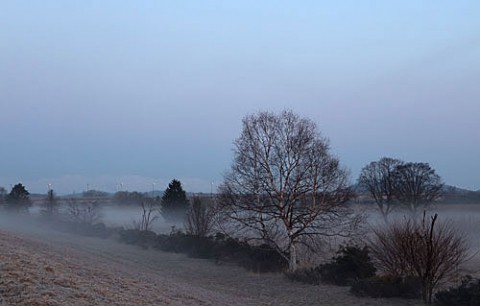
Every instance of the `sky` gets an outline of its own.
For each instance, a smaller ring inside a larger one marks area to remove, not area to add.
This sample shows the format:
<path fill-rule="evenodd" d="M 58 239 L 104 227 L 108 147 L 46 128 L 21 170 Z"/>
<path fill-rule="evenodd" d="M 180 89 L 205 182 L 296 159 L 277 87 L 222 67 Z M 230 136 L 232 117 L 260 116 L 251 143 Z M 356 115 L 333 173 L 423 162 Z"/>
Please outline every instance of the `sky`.
<path fill-rule="evenodd" d="M 480 189 L 480 1 L 207 1 L 27 1 L 3 0 L 0 4 L 0 184 L 8 190 L 21 181 L 31 193 L 47 193 L 49 184 L 59 195 L 96 189 L 112 192 L 123 190 L 134 191 L 164 190 L 172 178 L 180 179 L 188 192 L 211 192 L 221 182 L 233 159 L 233 141 L 240 135 L 242 117 L 257 112 L 291 110 L 314 121 L 323 135 L 330 139 L 331 150 L 350 171 L 351 182 L 355 182 L 361 169 L 370 162 L 386 156 L 414 162 L 428 162 L 447 184 L 474 190 Z"/>

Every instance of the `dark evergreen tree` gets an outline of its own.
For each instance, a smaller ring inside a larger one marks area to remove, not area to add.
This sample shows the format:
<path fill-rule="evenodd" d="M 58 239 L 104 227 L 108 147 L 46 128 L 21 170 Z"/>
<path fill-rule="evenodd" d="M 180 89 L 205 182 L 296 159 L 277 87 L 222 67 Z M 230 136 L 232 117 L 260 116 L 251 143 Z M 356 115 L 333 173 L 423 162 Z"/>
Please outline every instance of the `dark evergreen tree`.
<path fill-rule="evenodd" d="M 11 191 L 6 197 L 6 208 L 10 210 L 19 212 L 22 211 L 27 211 L 30 206 L 31 206 L 31 202 L 29 197 L 29 193 L 24 186 L 20 183 L 19 183 L 14 186 L 13 187 Z"/>
<path fill-rule="evenodd" d="M 180 181 L 175 179 L 173 179 L 169 184 L 162 197 L 162 214 L 164 218 L 169 220 L 181 218 L 184 218 L 186 212 L 189 206 L 189 203 Z"/>

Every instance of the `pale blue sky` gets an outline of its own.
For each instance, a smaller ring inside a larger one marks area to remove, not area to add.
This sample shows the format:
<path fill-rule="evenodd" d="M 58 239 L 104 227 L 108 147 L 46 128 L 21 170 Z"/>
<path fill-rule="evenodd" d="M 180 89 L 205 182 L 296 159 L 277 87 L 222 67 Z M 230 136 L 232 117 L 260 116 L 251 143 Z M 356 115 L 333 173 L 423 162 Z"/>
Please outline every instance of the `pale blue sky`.
<path fill-rule="evenodd" d="M 383 156 L 430 163 L 448 184 L 474 189 L 480 189 L 480 1 L 83 1 L 0 1 L 0 186 L 8 187 L 21 180 L 31 192 L 45 192 L 49 183 L 60 193 L 84 190 L 87 186 L 114 192 L 121 182 L 129 190 L 163 189 L 173 177 L 181 179 L 189 191 L 210 191 L 211 180 L 218 184 L 232 160 L 232 142 L 240 133 L 242 116 L 257 111 L 290 109 L 315 121 L 324 135 L 330 138 L 333 151 L 350 170 L 353 182 L 364 165 Z"/>

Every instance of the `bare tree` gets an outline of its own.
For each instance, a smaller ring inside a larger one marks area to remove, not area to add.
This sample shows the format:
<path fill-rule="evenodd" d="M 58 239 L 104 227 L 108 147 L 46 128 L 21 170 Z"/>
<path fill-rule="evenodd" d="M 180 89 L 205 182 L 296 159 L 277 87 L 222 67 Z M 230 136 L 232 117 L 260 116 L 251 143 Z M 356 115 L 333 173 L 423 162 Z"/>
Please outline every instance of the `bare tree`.
<path fill-rule="evenodd" d="M 7 190 L 3 187 L 0 186 L 0 204 L 3 204 L 5 200 L 5 197 L 7 193 Z"/>
<path fill-rule="evenodd" d="M 46 217 L 51 218 L 58 215 L 59 202 L 56 197 L 54 192 L 53 189 L 49 189 L 46 198 L 42 204 L 42 207 L 41 214 Z"/>
<path fill-rule="evenodd" d="M 192 204 L 187 212 L 185 224 L 185 228 L 187 233 L 193 235 L 204 237 L 208 235 L 212 230 L 216 213 L 215 212 L 215 208 L 213 202 L 206 204 L 201 202 L 201 200 L 198 196 L 194 196 Z"/>
<path fill-rule="evenodd" d="M 135 221 L 133 222 L 134 226 L 134 228 L 139 230 L 142 231 L 147 231 L 151 230 L 152 224 L 158 219 L 159 215 L 159 209 L 157 204 L 156 206 L 154 201 L 142 201 L 141 203 L 142 213 L 141 220 L 139 221 Z"/>
<path fill-rule="evenodd" d="M 67 216 L 66 217 L 71 221 L 78 224 L 87 225 L 92 225 L 99 222 L 101 220 L 101 216 L 98 204 L 94 201 L 87 201 L 89 202 L 79 201 L 73 197 L 67 201 L 68 207 L 66 212 Z"/>
<path fill-rule="evenodd" d="M 219 187 L 222 210 L 237 226 L 235 230 L 237 234 L 252 238 L 258 238 L 274 247 L 288 261 L 290 270 L 295 270 L 297 266 L 297 244 L 307 241 L 319 235 L 330 235 L 345 234 L 345 228 L 353 228 L 358 220 L 352 217 L 352 211 L 343 204 L 350 198 L 351 194 L 346 170 L 341 166 L 338 160 L 330 154 L 328 140 L 320 135 L 315 124 L 310 120 L 301 118 L 290 111 L 284 111 L 278 115 L 267 112 L 262 112 L 244 118 L 241 136 L 235 141 L 234 160 L 230 172 L 225 175 L 223 183 Z"/>
<path fill-rule="evenodd" d="M 431 303 L 434 290 L 444 281 L 450 280 L 455 276 L 458 266 L 466 260 L 468 248 L 467 243 L 461 234 L 457 232 L 449 221 L 438 225 L 437 214 L 428 218 L 425 211 L 421 222 L 417 222 L 413 219 L 407 219 L 401 223 L 396 223 L 386 228 L 374 230 L 374 238 L 370 245 L 371 252 L 380 269 L 390 274 L 403 277 L 410 276 L 418 277 L 422 283 L 422 297 L 426 303 Z"/>
<path fill-rule="evenodd" d="M 384 219 L 385 223 L 388 223 L 388 215 L 394 210 L 396 201 L 395 192 L 395 187 L 396 185 L 395 180 L 396 176 L 394 175 L 397 167 L 403 164 L 401 160 L 385 157 L 377 161 L 372 162 L 363 168 L 358 180 L 359 185 L 367 191 L 373 199 L 378 207 L 378 208 Z"/>
<path fill-rule="evenodd" d="M 410 162 L 396 166 L 394 177 L 395 184 L 394 188 L 395 196 L 399 202 L 403 204 L 410 212 L 415 217 L 419 208 L 425 208 L 432 202 L 441 197 L 443 185 L 440 176 L 436 174 L 434 169 L 432 169 L 428 163 L 412 163 Z"/>

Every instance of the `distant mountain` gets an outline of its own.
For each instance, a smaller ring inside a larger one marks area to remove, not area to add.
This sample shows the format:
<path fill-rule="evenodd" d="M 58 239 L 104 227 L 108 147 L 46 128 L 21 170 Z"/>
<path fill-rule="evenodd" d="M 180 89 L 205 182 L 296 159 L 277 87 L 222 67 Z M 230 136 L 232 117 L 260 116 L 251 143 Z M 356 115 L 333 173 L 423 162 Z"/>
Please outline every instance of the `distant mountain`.
<path fill-rule="evenodd" d="M 479 192 L 480 190 L 476 191 L 469 190 L 467 189 L 461 188 L 451 185 L 444 185 L 442 189 L 443 192 L 446 193 L 456 193 L 458 194 L 475 192 Z M 366 193 L 368 192 L 367 189 L 361 186 L 358 183 L 356 184 L 351 185 L 351 187 L 354 192 L 358 194 Z"/>
<path fill-rule="evenodd" d="M 444 185 L 443 188 L 443 192 L 450 193 L 464 193 L 477 192 L 475 191 L 470 190 L 462 188 L 461 188 L 451 185 Z"/>
<path fill-rule="evenodd" d="M 99 190 L 89 190 L 87 191 L 80 192 L 78 193 L 68 194 L 60 196 L 58 197 L 63 198 L 83 198 L 81 197 L 90 198 L 108 198 L 113 196 L 113 193 L 103 191 Z"/>
<path fill-rule="evenodd" d="M 458 204 L 480 204 L 480 190 L 474 191 L 470 190 L 456 187 L 455 186 L 445 185 L 443 191 L 444 193 L 441 202 L 445 203 Z"/>
<path fill-rule="evenodd" d="M 461 188 L 451 185 L 444 185 L 442 191 L 443 194 L 441 200 L 439 201 L 440 203 L 459 204 L 480 204 L 480 190 L 474 191 L 463 188 Z M 365 198 L 363 197 L 369 198 L 367 189 L 360 187 L 357 183 L 351 186 L 352 189 L 360 199 Z"/>

